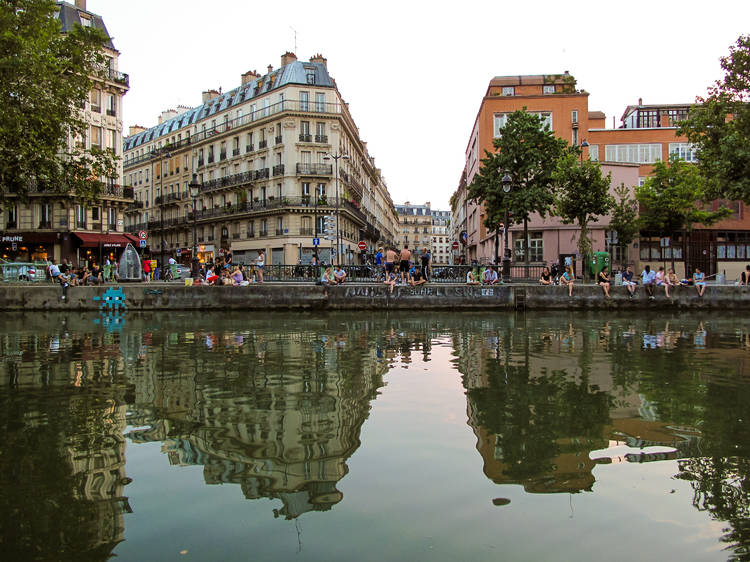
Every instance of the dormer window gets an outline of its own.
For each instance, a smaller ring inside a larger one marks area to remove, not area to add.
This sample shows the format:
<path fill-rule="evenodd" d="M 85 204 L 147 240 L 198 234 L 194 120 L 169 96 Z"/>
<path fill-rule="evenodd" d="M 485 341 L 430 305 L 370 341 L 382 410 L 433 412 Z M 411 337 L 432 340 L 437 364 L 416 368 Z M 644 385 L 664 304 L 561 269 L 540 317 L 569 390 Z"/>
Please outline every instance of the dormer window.
<path fill-rule="evenodd" d="M 316 82 L 315 77 L 315 73 L 312 73 L 310 72 L 306 74 L 307 84 L 315 84 Z"/>
<path fill-rule="evenodd" d="M 505 96 L 513 96 L 515 95 L 515 91 L 514 87 L 510 86 L 507 86 L 502 88 L 502 95 Z"/>
<path fill-rule="evenodd" d="M 543 94 L 554 94 L 555 92 L 555 85 L 543 85 Z"/>

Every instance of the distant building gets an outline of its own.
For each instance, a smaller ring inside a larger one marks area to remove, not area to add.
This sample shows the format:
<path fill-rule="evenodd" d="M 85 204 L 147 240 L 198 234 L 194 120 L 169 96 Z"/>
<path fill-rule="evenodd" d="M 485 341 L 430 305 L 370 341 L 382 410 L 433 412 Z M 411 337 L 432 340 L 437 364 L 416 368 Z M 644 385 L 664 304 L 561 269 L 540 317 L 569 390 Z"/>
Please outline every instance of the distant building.
<path fill-rule="evenodd" d="M 436 265 L 447 265 L 453 263 L 451 245 L 453 240 L 451 230 L 451 211 L 443 211 L 431 210 L 432 220 L 432 247 L 431 251 L 432 257 L 432 263 Z"/>
<path fill-rule="evenodd" d="M 133 200 L 132 189 L 122 187 L 122 165 L 118 161 L 118 179 L 109 180 L 98 200 L 91 205 L 79 200 L 71 193 L 67 195 L 41 190 L 30 193 L 29 202 L 10 203 L 0 217 L 0 257 L 5 260 L 32 261 L 69 259 L 76 263 L 99 262 L 107 258 L 116 259 L 131 239 L 124 233 L 124 216 L 126 207 Z M 83 116 L 88 125 L 88 133 L 85 138 L 70 138 L 69 143 L 88 149 L 93 147 L 112 150 L 119 157 L 122 153 L 122 100 L 129 87 L 129 76 L 118 71 L 118 52 L 110 39 L 103 48 L 109 64 L 104 77 L 92 77 L 94 84 L 87 100 L 81 100 Z M 86 0 L 76 0 L 75 5 L 65 2 L 57 2 L 57 16 L 61 23 L 63 34 L 77 24 L 100 29 L 109 37 L 106 27 L 101 17 L 86 10 Z"/>
<path fill-rule="evenodd" d="M 371 253 L 377 245 L 396 242 L 397 215 L 384 180 L 328 70 L 326 58 L 316 54 L 306 63 L 287 51 L 275 71 L 270 64 L 264 76 L 252 70 L 241 75 L 241 85 L 227 92 L 210 89 L 203 92 L 202 105 L 163 112 L 156 127 L 135 127 L 125 142 L 125 182 L 135 189 L 136 201 L 127 216 L 130 232 L 147 231 L 151 255 L 162 260 L 173 254 L 186 263 L 192 259 L 194 220 L 198 257 L 202 261 L 212 261 L 231 250 L 235 262 L 249 263 L 263 249 L 269 264 L 309 263 L 315 251 L 320 259 L 330 263 L 336 242 L 324 239 L 327 215 L 337 215 L 342 263 L 356 263 L 359 255 L 358 243 L 363 240 Z M 201 188 L 194 215 L 188 187 L 194 175 Z"/>

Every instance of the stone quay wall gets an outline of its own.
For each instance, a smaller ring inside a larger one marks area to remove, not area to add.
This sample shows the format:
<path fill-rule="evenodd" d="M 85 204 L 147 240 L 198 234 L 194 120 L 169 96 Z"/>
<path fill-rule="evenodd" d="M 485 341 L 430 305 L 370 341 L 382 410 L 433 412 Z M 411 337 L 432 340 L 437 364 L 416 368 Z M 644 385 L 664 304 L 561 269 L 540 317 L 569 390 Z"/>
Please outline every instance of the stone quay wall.
<path fill-rule="evenodd" d="M 332 287 L 310 284 L 276 283 L 254 284 L 244 287 L 185 286 L 174 283 L 127 283 L 90 287 L 69 287 L 66 300 L 61 299 L 61 287 L 57 285 L 0 285 L 0 311 L 87 311 L 234 310 L 314 309 L 321 310 L 378 310 L 397 309 L 420 310 L 490 310 L 523 308 L 533 310 L 597 309 L 610 310 L 650 309 L 654 308 L 732 310 L 750 309 L 750 287 L 730 285 L 708 285 L 704 297 L 699 297 L 694 287 L 683 287 L 673 291 L 672 299 L 666 299 L 663 288 L 656 288 L 654 300 L 649 300 L 643 287 L 639 287 L 635 299 L 629 298 L 625 287 L 611 287 L 612 298 L 606 299 L 597 285 L 575 285 L 573 297 L 569 299 L 566 287 L 513 284 L 489 287 L 446 284 L 430 284 L 415 288 L 396 285 L 392 294 L 385 285 L 355 283 Z"/>

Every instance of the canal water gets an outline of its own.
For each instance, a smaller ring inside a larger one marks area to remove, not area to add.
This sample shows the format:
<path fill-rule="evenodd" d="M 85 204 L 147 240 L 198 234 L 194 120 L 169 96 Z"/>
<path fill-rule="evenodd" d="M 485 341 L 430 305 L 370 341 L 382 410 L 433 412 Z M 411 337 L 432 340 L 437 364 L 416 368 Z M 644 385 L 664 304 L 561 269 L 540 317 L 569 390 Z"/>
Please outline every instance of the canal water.
<path fill-rule="evenodd" d="M 730 315 L 599 314 L 421 313 L 404 314 L 211 313 L 2 315 L 0 322 L 0 549 L 4 560 L 173 560 L 687 560 L 745 559 L 750 543 L 750 330 L 747 319 Z"/>

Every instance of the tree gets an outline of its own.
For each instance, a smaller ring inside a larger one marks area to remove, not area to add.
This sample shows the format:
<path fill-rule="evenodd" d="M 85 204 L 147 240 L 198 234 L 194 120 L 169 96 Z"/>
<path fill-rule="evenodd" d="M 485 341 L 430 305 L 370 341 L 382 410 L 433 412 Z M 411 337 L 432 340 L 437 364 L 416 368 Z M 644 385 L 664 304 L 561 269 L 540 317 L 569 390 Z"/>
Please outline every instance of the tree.
<path fill-rule="evenodd" d="M 87 126 L 83 120 L 81 108 L 92 86 L 92 76 L 101 76 L 106 69 L 103 47 L 108 39 L 103 32 L 92 27 L 85 28 L 79 25 L 66 33 L 62 33 L 55 2 L 51 0 L 7 0 L 0 11 L 0 139 L 0 207 L 4 207 L 10 197 L 24 200 L 32 189 L 73 194 L 85 200 L 94 199 L 101 189 L 100 177 L 116 177 L 115 156 L 107 150 L 84 150 L 71 140 L 87 137 Z"/>
<path fill-rule="evenodd" d="M 636 189 L 636 197 L 642 208 L 640 217 L 642 229 L 663 234 L 670 234 L 684 230 L 691 230 L 694 224 L 702 224 L 708 226 L 730 215 L 732 211 L 722 207 L 716 211 L 699 208 L 699 202 L 711 201 L 711 197 L 707 194 L 706 181 L 696 166 L 685 162 L 674 155 L 668 163 L 660 162 L 655 163 L 653 176 L 647 178 L 644 184 Z"/>
<path fill-rule="evenodd" d="M 560 159 L 554 172 L 554 177 L 557 187 L 554 205 L 556 214 L 560 216 L 563 222 L 567 224 L 575 222 L 579 225 L 578 251 L 584 260 L 591 253 L 592 247 L 588 230 L 589 223 L 598 221 L 598 217 L 607 214 L 615 204 L 615 200 L 609 193 L 611 178 L 611 173 L 603 178 L 600 163 L 589 160 L 579 162 L 579 152 L 577 148 L 570 150 Z"/>
<path fill-rule="evenodd" d="M 627 261 L 626 250 L 640 231 L 640 224 L 638 216 L 638 202 L 631 198 L 630 192 L 630 188 L 621 183 L 615 190 L 616 198 L 612 207 L 611 212 L 610 229 L 616 233 L 617 239 L 616 247 L 620 248 L 620 253 L 625 261 L 621 264 L 624 270 Z"/>
<path fill-rule="evenodd" d="M 735 45 L 730 47 L 729 56 L 719 58 L 721 66 L 725 73 L 723 80 L 717 80 L 710 89 L 707 98 L 698 98 L 696 105 L 691 108 L 688 119 L 680 123 L 678 134 L 684 135 L 697 148 L 698 164 L 702 174 L 708 181 L 708 191 L 712 199 L 722 197 L 732 200 L 741 200 L 750 205 L 750 35 L 739 36 Z"/>
<path fill-rule="evenodd" d="M 528 247 L 528 219 L 534 211 L 544 217 L 553 204 L 552 175 L 557 160 L 563 152 L 567 144 L 564 140 L 557 138 L 549 128 L 543 125 L 541 117 L 521 109 L 509 115 L 500 137 L 494 140 L 495 154 L 485 150 L 486 157 L 482 159 L 480 170 L 467 190 L 469 198 L 484 204 L 486 211 L 485 225 L 494 231 L 503 220 L 506 207 L 513 213 L 512 222 L 524 222 L 524 248 Z M 506 170 L 512 179 L 511 192 L 503 193 L 501 180 Z M 524 250 L 525 262 L 529 261 L 529 252 Z"/>

